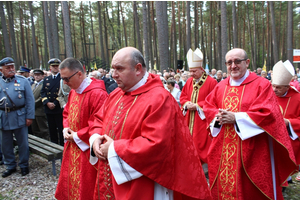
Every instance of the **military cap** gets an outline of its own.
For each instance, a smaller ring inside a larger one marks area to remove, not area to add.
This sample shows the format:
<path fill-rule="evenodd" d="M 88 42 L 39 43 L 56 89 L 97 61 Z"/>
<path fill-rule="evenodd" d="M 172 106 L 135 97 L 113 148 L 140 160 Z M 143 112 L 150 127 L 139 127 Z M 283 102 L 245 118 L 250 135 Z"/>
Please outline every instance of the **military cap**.
<path fill-rule="evenodd" d="M 30 72 L 30 69 L 26 67 L 22 66 L 20 66 L 20 70 L 17 72 Z"/>
<path fill-rule="evenodd" d="M 34 69 L 33 72 L 34 74 L 41 73 L 43 75 L 44 75 L 44 71 L 39 69 Z"/>
<path fill-rule="evenodd" d="M 53 65 L 58 65 L 62 62 L 57 58 L 53 58 L 49 60 L 48 63 L 51 67 Z"/>
<path fill-rule="evenodd" d="M 3 58 L 0 62 L 0 66 L 10 65 L 14 64 L 14 60 L 10 57 L 5 57 L 7 58 Z"/>

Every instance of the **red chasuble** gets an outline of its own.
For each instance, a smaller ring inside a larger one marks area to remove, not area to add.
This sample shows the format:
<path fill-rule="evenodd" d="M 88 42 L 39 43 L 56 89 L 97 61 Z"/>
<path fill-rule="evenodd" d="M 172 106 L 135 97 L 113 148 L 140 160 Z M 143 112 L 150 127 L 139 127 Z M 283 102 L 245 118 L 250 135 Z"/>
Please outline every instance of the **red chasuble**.
<path fill-rule="evenodd" d="M 96 166 L 92 166 L 89 162 L 89 158 L 90 150 L 82 151 L 75 142 L 66 142 L 64 146 L 64 151 L 60 175 L 55 195 L 56 198 L 61 200 L 72 199 L 80 199 L 84 200 L 93 199 L 93 194 L 95 182 L 96 180 L 97 170 Z M 89 145 L 89 127 L 94 123 L 94 114 L 100 109 L 108 95 L 105 89 L 104 82 L 101 80 L 91 79 L 93 80 L 89 86 L 84 90 L 82 94 L 78 94 L 73 90 L 70 91 L 67 104 L 64 109 L 63 116 L 63 123 L 64 127 L 68 127 L 77 133 L 78 137 L 86 144 Z"/>
<path fill-rule="evenodd" d="M 290 139 L 293 148 L 296 160 L 298 165 L 300 165 L 300 115 L 300 93 L 294 89 L 290 87 L 286 96 L 282 97 L 277 97 L 282 110 L 283 116 L 285 118 L 289 121 L 294 131 L 298 136 L 299 137 L 295 140 Z"/>
<path fill-rule="evenodd" d="M 101 110 L 96 114 L 93 133 L 107 134 L 114 139 L 114 147 L 118 155 L 128 164 L 144 176 L 119 185 L 111 177 L 110 170 L 106 162 L 100 162 L 97 179 L 98 183 L 96 187 L 96 198 L 100 199 L 137 200 L 153 200 L 154 196 L 154 186 L 155 182 L 166 188 L 173 190 L 175 199 L 211 199 L 210 194 L 203 170 L 187 126 L 185 124 L 183 116 L 177 103 L 171 94 L 165 90 L 158 76 L 149 74 L 146 84 L 134 91 L 125 93 L 119 88 L 111 93 Z M 112 181 L 115 197 L 109 199 L 107 195 L 111 196 L 111 183 Z"/>
<path fill-rule="evenodd" d="M 297 168 L 289 137 L 278 104 L 276 97 L 268 80 L 257 76 L 253 73 L 252 72 L 240 86 L 230 86 L 229 82 L 229 78 L 219 83 L 206 99 L 204 110 L 208 122 L 211 123 L 220 108 L 224 109 L 229 108 L 234 112 L 245 112 L 258 127 L 262 128 L 265 132 L 242 141 L 236 133 L 232 124 L 223 125 L 220 132 L 213 140 L 208 153 L 209 178 L 212 195 L 214 199 L 274 199 L 272 176 L 271 162 L 269 146 L 269 135 L 272 139 L 274 154 L 276 179 L 277 199 L 283 199 L 280 185 L 284 183 L 288 176 L 295 172 Z"/>
<path fill-rule="evenodd" d="M 180 104 L 183 105 L 182 108 L 189 102 L 195 103 L 202 109 L 205 102 L 205 99 L 207 96 L 214 88 L 217 84 L 216 80 L 209 76 L 204 72 L 199 81 L 196 85 L 194 78 L 189 78 L 186 83 L 182 90 L 180 98 Z M 203 163 L 207 163 L 207 154 L 209 147 L 211 143 L 211 139 L 209 136 L 209 131 L 206 130 L 207 124 L 206 119 L 202 120 L 199 116 L 198 111 L 190 111 L 188 110 L 185 116 L 186 121 L 193 139 L 195 145 L 199 155 L 200 159 Z"/>

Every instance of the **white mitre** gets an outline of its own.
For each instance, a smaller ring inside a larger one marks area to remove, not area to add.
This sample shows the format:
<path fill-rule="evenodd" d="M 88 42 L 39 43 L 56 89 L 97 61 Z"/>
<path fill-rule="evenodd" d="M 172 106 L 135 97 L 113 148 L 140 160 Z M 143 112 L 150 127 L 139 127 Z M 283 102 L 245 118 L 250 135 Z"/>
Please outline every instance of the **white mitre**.
<path fill-rule="evenodd" d="M 187 60 L 189 68 L 192 69 L 190 68 L 195 68 L 202 67 L 203 59 L 203 55 L 199 48 L 198 48 L 193 52 L 190 48 L 189 51 L 187 53 Z"/>
<path fill-rule="evenodd" d="M 292 78 L 295 74 L 294 68 L 292 64 L 291 64 L 289 60 L 285 61 L 284 63 L 280 60 L 274 65 L 273 69 L 272 84 L 281 85 L 289 85 L 290 82 Z"/>

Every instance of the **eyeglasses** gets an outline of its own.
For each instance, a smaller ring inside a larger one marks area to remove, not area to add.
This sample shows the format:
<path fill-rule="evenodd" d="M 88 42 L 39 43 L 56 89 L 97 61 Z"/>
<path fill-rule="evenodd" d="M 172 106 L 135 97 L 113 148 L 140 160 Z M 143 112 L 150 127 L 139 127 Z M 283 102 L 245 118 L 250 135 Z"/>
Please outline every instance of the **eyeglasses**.
<path fill-rule="evenodd" d="M 233 62 L 235 65 L 238 65 L 243 61 L 247 60 L 247 58 L 244 59 L 240 60 L 239 59 L 232 61 L 225 62 L 226 67 L 227 66 L 231 66 Z"/>
<path fill-rule="evenodd" d="M 75 72 L 73 75 L 72 75 L 69 77 L 61 78 L 62 80 L 68 83 L 72 77 L 78 73 L 80 71 Z"/>

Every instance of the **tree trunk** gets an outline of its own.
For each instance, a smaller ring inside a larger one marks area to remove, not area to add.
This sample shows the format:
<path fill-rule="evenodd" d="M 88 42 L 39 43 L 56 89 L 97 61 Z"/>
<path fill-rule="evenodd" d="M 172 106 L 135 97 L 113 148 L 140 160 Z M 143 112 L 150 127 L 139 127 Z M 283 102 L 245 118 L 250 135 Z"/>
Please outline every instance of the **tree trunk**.
<path fill-rule="evenodd" d="M 105 32 L 104 39 L 105 43 L 106 57 L 106 64 L 108 65 L 110 64 L 109 60 L 110 61 L 108 41 L 108 30 L 106 18 L 105 11 L 103 11 L 103 15 L 104 27 L 104 34 Z M 106 7 L 107 9 L 107 2 L 105 2 Z"/>
<path fill-rule="evenodd" d="M 150 18 L 151 20 L 150 11 L 150 3 L 151 2 L 147 1 L 147 8 L 148 6 L 147 12 L 148 28 L 148 34 L 149 32 L 148 36 L 149 40 L 148 39 L 149 49 L 150 63 L 149 68 L 154 69 L 154 62 L 153 55 L 152 40 L 151 25 L 151 23 Z"/>
<path fill-rule="evenodd" d="M 3 36 L 3 38 L 5 38 L 7 39 L 4 39 L 4 43 L 6 56 L 10 57 L 12 56 L 11 51 L 10 43 L 8 38 L 9 38 L 6 22 L 5 16 L 4 12 L 3 3 L 4 2 L 0 1 L 0 8 L 1 24 Z"/>
<path fill-rule="evenodd" d="M 177 48 L 176 31 L 176 27 L 175 10 L 175 3 L 176 2 L 172 1 L 172 21 L 173 31 L 171 32 L 172 36 L 172 41 L 173 47 L 172 45 L 173 52 L 172 50 L 173 56 L 173 63 L 175 71 L 177 68 Z"/>
<path fill-rule="evenodd" d="M 38 68 L 40 67 L 39 60 L 38 50 L 36 40 L 35 31 L 35 27 L 34 23 L 33 16 L 32 1 L 29 1 L 29 6 L 31 18 L 31 22 L 32 38 L 32 48 L 33 56 L 32 54 L 33 58 L 33 66 L 34 68 Z"/>
<path fill-rule="evenodd" d="M 190 12 L 190 1 L 186 1 L 186 47 L 187 51 L 185 53 L 184 51 L 185 55 L 187 52 L 191 47 L 191 27 Z"/>
<path fill-rule="evenodd" d="M 271 18 L 272 36 L 273 49 L 274 63 L 278 62 L 279 58 L 278 60 L 278 47 L 276 33 L 275 15 L 274 6 L 274 2 L 270 1 L 272 2 L 268 2 L 270 5 Z"/>
<path fill-rule="evenodd" d="M 248 29 L 250 43 L 251 47 L 252 63 L 251 62 L 252 66 L 252 70 L 256 69 L 257 68 L 256 65 L 254 57 L 254 50 L 253 46 L 251 30 L 250 23 L 249 12 L 248 3 L 247 1 L 246 7 L 247 13 Z"/>
<path fill-rule="evenodd" d="M 73 23 L 72 21 L 73 26 L 73 44 L 74 54 L 74 58 L 76 58 L 78 54 L 77 53 L 77 44 L 76 40 L 77 42 L 76 36 L 77 34 L 75 33 L 77 33 L 75 29 L 75 20 L 73 16 L 72 18 L 71 16 L 71 21 L 72 19 L 73 18 Z"/>
<path fill-rule="evenodd" d="M 236 2 L 234 1 L 232 1 L 232 17 L 233 33 L 233 48 L 237 48 L 238 46 L 238 35 L 237 31 L 238 27 L 237 26 L 236 11 L 236 5 L 235 7 Z"/>
<path fill-rule="evenodd" d="M 225 56 L 228 50 L 227 39 L 227 16 L 226 1 L 221 1 L 221 32 L 222 44 L 222 48 L 221 63 L 221 67 L 220 67 L 222 71 L 226 71 L 227 69 L 226 65 L 224 64 L 225 62 Z"/>
<path fill-rule="evenodd" d="M 133 9 L 135 21 L 135 25 L 137 37 L 138 44 L 138 48 L 140 52 L 143 52 L 142 41 L 141 42 L 140 32 L 139 19 L 137 9 L 136 1 L 133 1 Z"/>
<path fill-rule="evenodd" d="M 88 64 L 88 59 L 86 46 L 85 29 L 84 14 L 83 5 L 81 1 L 80 8 L 80 23 L 81 25 L 80 30 L 80 34 L 82 46 L 82 55 L 84 62 L 83 64 L 85 65 L 86 69 L 89 69 L 87 68 L 89 63 Z"/>
<path fill-rule="evenodd" d="M 183 42 L 182 41 L 182 31 L 178 31 L 179 45 L 179 60 L 183 60 L 182 57 Z M 181 30 L 182 30 L 181 27 L 181 17 L 180 12 L 181 14 L 180 9 L 180 4 L 181 3 L 177 2 L 178 11 L 177 13 L 178 29 Z"/>
<path fill-rule="evenodd" d="M 95 38 L 93 26 L 93 19 L 92 12 L 91 3 L 89 0 L 90 8 L 90 16 L 91 20 L 90 18 L 91 22 L 91 28 L 92 34 L 93 44 L 89 44 L 92 45 L 93 45 L 93 53 L 94 53 L 92 58 L 94 58 L 95 60 L 96 56 L 96 51 Z"/>
<path fill-rule="evenodd" d="M 127 39 L 127 34 L 125 20 L 123 13 L 122 7 L 122 3 L 120 1 L 120 9 L 122 17 L 122 22 L 124 34 L 125 45 L 127 48 L 128 44 Z"/>
<path fill-rule="evenodd" d="M 152 15 L 151 17 L 152 25 L 153 41 L 154 47 L 154 51 L 155 63 L 157 67 L 156 69 L 160 69 L 160 67 L 158 55 L 157 39 L 156 32 L 156 24 L 154 20 L 155 16 L 154 7 L 154 2 L 151 2 L 152 6 L 151 4 L 152 12 L 151 10 Z"/>
<path fill-rule="evenodd" d="M 213 26 L 214 24 L 213 31 L 213 46 L 214 52 L 213 50 L 214 57 L 213 61 L 212 65 L 213 64 L 210 69 L 216 68 L 218 64 L 217 57 L 217 52 L 216 41 L 217 43 L 216 38 L 216 25 L 217 21 L 216 23 L 217 19 L 216 21 L 217 16 L 215 13 L 213 16 Z M 210 2 L 214 4 L 213 5 L 214 10 L 217 10 L 216 5 L 218 3 L 214 2 Z"/>
<path fill-rule="evenodd" d="M 253 64 L 256 69 L 257 67 L 257 63 L 258 65 L 257 58 L 257 44 L 256 46 L 257 41 L 257 37 L 256 22 L 256 12 L 255 3 L 253 0 L 253 21 L 254 19 L 253 24 Z"/>
<path fill-rule="evenodd" d="M 148 71 L 149 67 L 149 44 L 148 31 L 149 27 L 148 29 L 147 13 L 148 13 L 147 9 L 147 5 L 145 1 L 142 2 L 143 6 L 143 31 L 144 43 L 144 47 L 145 51 L 144 53 L 145 63 Z"/>
<path fill-rule="evenodd" d="M 159 46 L 160 67 L 161 71 L 166 70 L 168 69 L 169 65 L 168 60 L 169 62 L 169 50 L 168 29 L 167 2 L 161 2 L 157 1 L 156 3 L 155 1 L 156 8 L 157 26 Z"/>
<path fill-rule="evenodd" d="M 266 45 L 267 49 L 267 59 L 266 57 L 267 62 L 265 63 L 267 63 L 267 67 L 271 66 L 270 65 L 270 42 L 271 38 L 270 40 L 271 34 L 270 36 L 269 21 L 269 14 L 270 16 L 269 9 L 269 4 L 268 2 L 267 11 L 267 36 L 266 40 L 267 46 Z"/>
<path fill-rule="evenodd" d="M 49 56 L 50 58 L 54 58 L 54 54 L 53 45 L 52 40 L 53 42 L 51 31 L 51 26 L 48 13 L 48 6 L 47 1 L 43 1 L 42 4 L 43 4 L 43 8 L 45 24 L 45 29 L 47 34 L 47 38 L 49 50 Z"/>
<path fill-rule="evenodd" d="M 23 10 L 21 6 L 21 2 L 19 0 L 19 9 L 20 21 L 21 41 L 21 52 L 23 53 L 20 53 L 21 61 L 21 63 L 26 63 L 26 58 L 25 43 L 24 29 L 23 24 Z"/>
<path fill-rule="evenodd" d="M 210 28 L 210 34 L 209 38 L 210 36 L 209 51 L 209 68 L 212 69 L 213 63 L 213 55 L 212 51 L 213 47 L 213 33 L 214 35 L 213 28 L 213 10 L 212 12 L 213 7 L 213 3 L 211 0 L 210 5 L 210 26 L 209 24 Z"/>
<path fill-rule="evenodd" d="M 12 44 L 13 56 L 15 62 L 15 66 L 18 67 L 15 69 L 19 69 L 20 61 L 19 63 L 18 57 L 16 43 L 16 39 L 14 29 L 14 18 L 13 13 L 12 2 L 5 2 L 7 3 L 7 7 L 9 20 L 9 27 L 11 43 Z"/>
<path fill-rule="evenodd" d="M 109 14 L 107 3 L 106 1 L 106 8 L 105 6 L 106 12 L 106 14 L 108 23 L 111 27 L 112 33 L 111 38 L 112 44 L 113 42 L 112 46 L 112 50 L 116 49 L 117 48 L 118 50 L 118 46 L 116 40 L 114 29 L 113 23 L 110 19 L 109 16 L 108 12 Z"/>
<path fill-rule="evenodd" d="M 292 64 L 293 62 L 293 1 L 289 1 L 288 4 L 288 9 L 287 13 L 288 17 L 287 28 L 287 40 L 286 38 L 287 44 L 287 58 Z"/>
<path fill-rule="evenodd" d="M 58 28 L 58 24 L 57 20 L 56 13 L 55 1 L 51 1 L 49 2 L 50 6 L 50 14 L 51 28 L 53 48 L 54 57 L 56 58 L 60 58 L 59 51 L 59 43 Z"/>
<path fill-rule="evenodd" d="M 203 30 L 204 32 L 203 23 L 203 9 L 202 11 L 203 6 L 203 2 L 200 2 L 200 19 L 201 35 L 201 48 L 203 55 L 203 66 L 205 69 L 206 65 L 206 58 L 207 60 L 206 53 L 207 55 L 206 50 L 204 44 L 204 37 Z"/>
<path fill-rule="evenodd" d="M 262 61 L 264 65 L 265 63 L 265 54 L 264 50 L 265 52 L 264 46 L 265 48 L 265 34 L 262 34 L 262 45 L 260 45 L 262 48 Z M 264 16 L 264 6 L 262 6 L 262 32 L 265 33 L 265 29 Z"/>
<path fill-rule="evenodd" d="M 27 59 L 27 66 L 32 66 L 32 54 L 31 50 L 33 49 L 30 49 L 31 43 L 30 35 L 29 30 L 30 29 L 26 27 L 30 27 L 29 20 L 28 21 L 27 17 L 25 17 L 25 22 L 26 26 L 25 31 L 26 41 Z"/>
<path fill-rule="evenodd" d="M 222 69 L 222 59 L 223 61 L 222 54 L 222 38 L 221 40 L 222 36 L 221 31 L 222 31 L 221 24 L 221 14 L 222 13 L 218 12 L 218 18 L 217 23 L 218 21 L 218 26 L 217 39 L 218 37 L 217 44 L 218 48 L 217 49 L 218 55 L 217 53 L 218 57 L 217 60 L 218 62 L 216 66 L 216 69 Z M 217 10 L 220 11 L 221 11 L 221 2 L 216 2 L 217 4 Z"/>
<path fill-rule="evenodd" d="M 102 21 L 101 12 L 102 14 L 101 8 L 101 4 L 98 0 L 97 4 L 98 8 L 98 17 L 99 23 L 98 21 L 99 25 L 99 34 L 100 46 L 101 56 L 101 60 L 103 61 L 107 60 L 105 58 L 105 53 L 103 39 Z M 121 11 L 122 13 L 122 8 Z"/>
<path fill-rule="evenodd" d="M 64 27 L 64 33 L 65 33 L 64 37 L 65 41 L 66 55 L 67 59 L 69 57 L 73 57 L 72 41 L 71 32 L 70 18 L 69 13 L 69 8 L 68 3 L 67 1 L 63 1 L 61 2 L 62 6 L 63 13 Z"/>
<path fill-rule="evenodd" d="M 199 22 L 198 17 L 198 1 L 194 1 L 194 37 L 195 35 L 194 40 L 194 47 L 195 49 L 199 47 L 199 25 L 197 24 L 199 24 L 198 20 Z"/>
<path fill-rule="evenodd" d="M 121 41 L 121 35 L 122 37 L 121 32 L 121 26 L 120 11 L 120 7 L 121 3 L 122 2 L 118 1 L 117 20 L 118 27 L 117 31 L 118 45 L 117 49 L 118 49 L 122 46 Z"/>

